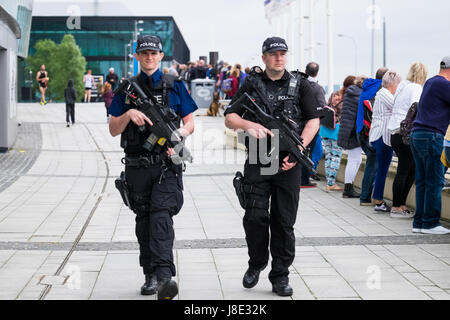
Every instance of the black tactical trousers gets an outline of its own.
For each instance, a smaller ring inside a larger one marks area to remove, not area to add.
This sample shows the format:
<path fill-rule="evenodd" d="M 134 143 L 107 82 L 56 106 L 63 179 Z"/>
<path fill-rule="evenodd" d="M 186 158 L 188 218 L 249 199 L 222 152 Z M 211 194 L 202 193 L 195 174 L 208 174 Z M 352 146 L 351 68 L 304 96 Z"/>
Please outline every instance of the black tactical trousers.
<path fill-rule="evenodd" d="M 135 204 L 136 222 L 136 227 L 135 231 L 139 243 L 140 251 L 140 266 L 143 267 L 144 274 L 156 274 L 159 280 L 170 278 L 176 275 L 175 266 L 173 262 L 173 253 L 174 233 L 172 217 L 179 212 L 183 204 L 183 198 L 182 171 L 181 166 L 176 166 L 172 165 L 165 173 L 161 181 L 161 175 L 163 171 L 160 164 L 144 168 L 130 167 L 126 166 L 125 173 L 127 182 L 130 187 L 132 196 L 132 200 Z"/>
<path fill-rule="evenodd" d="M 247 160 L 244 170 L 244 184 L 258 186 L 258 191 L 253 193 L 246 193 L 247 201 L 252 198 L 257 203 L 255 207 L 247 207 L 243 221 L 248 249 L 249 257 L 249 267 L 261 268 L 268 263 L 269 257 L 269 244 L 272 257 L 272 268 L 269 274 L 269 279 L 272 283 L 278 280 L 287 279 L 289 274 L 288 269 L 294 260 L 295 254 L 295 238 L 293 226 L 296 220 L 299 201 L 300 189 L 301 166 L 298 164 L 289 171 L 270 176 L 260 174 L 261 167 L 258 165 L 250 165 Z M 266 194 L 264 195 L 260 194 L 263 189 Z"/>

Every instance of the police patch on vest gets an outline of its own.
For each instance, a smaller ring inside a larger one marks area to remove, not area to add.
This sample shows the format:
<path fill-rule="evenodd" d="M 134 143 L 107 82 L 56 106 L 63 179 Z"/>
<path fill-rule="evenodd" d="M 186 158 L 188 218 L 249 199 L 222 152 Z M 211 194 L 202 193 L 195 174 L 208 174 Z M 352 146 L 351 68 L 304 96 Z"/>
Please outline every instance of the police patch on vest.
<path fill-rule="evenodd" d="M 292 99 L 292 97 L 286 96 L 278 96 L 278 101 L 284 101 Z"/>

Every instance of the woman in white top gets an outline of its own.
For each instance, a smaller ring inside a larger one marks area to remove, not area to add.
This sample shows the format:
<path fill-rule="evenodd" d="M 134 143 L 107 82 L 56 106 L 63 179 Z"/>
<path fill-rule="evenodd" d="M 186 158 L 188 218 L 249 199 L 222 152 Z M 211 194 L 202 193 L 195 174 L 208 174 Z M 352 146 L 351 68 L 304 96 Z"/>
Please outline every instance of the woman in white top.
<path fill-rule="evenodd" d="M 376 95 L 373 109 L 372 122 L 369 137 L 369 142 L 376 149 L 377 169 L 372 198 L 375 202 L 375 212 L 389 212 L 390 208 L 383 199 L 386 178 L 389 167 L 392 160 L 393 150 L 390 144 L 391 135 L 387 127 L 392 114 L 392 110 L 394 103 L 394 95 L 401 80 L 401 78 L 399 74 L 393 71 L 388 71 L 384 76 L 382 80 L 382 87 Z"/>
<path fill-rule="evenodd" d="M 388 129 L 391 134 L 391 145 L 397 156 L 398 160 L 397 172 L 393 184 L 393 206 L 391 210 L 391 217 L 400 218 L 410 218 L 414 217 L 414 213 L 410 212 L 405 204 L 410 190 L 415 180 L 415 162 L 409 145 L 403 143 L 402 136 L 399 134 L 400 124 L 405 118 L 408 111 L 413 103 L 419 102 L 422 93 L 422 89 L 427 77 L 427 67 L 421 63 L 414 63 L 411 67 L 406 80 L 402 81 L 399 85 L 395 94 L 392 115 L 388 125 Z"/>
<path fill-rule="evenodd" d="M 87 71 L 89 72 L 85 75 L 84 76 L 83 81 L 85 85 L 85 89 L 84 102 L 89 102 L 90 104 L 91 96 L 91 91 L 94 85 L 94 79 L 92 75 L 92 71 L 90 70 Z"/>

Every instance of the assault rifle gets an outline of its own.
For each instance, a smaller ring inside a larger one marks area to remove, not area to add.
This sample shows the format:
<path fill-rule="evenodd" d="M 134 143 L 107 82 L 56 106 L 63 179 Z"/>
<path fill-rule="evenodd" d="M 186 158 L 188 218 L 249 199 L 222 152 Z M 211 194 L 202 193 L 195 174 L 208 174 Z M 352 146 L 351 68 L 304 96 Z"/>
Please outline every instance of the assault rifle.
<path fill-rule="evenodd" d="M 139 127 L 139 131 L 144 134 L 147 130 L 152 132 L 142 147 L 148 151 L 154 151 L 158 152 L 166 145 L 170 148 L 174 148 L 175 154 L 171 156 L 171 160 L 176 164 L 180 164 L 186 161 L 192 163 L 193 159 L 190 152 L 184 145 L 185 139 L 179 132 L 176 125 L 177 115 L 170 107 L 165 107 L 157 101 L 155 97 L 150 94 L 147 95 L 138 84 L 138 83 L 129 79 L 122 79 L 120 85 L 114 93 L 123 93 L 137 106 L 138 110 L 142 112 L 149 118 L 153 125 L 151 126 L 147 123 L 143 126 Z"/>
<path fill-rule="evenodd" d="M 279 150 L 284 151 L 289 153 L 289 162 L 297 162 L 313 173 L 317 173 L 314 169 L 314 164 L 310 158 L 306 154 L 304 150 L 306 150 L 302 143 L 303 140 L 298 133 L 299 129 L 298 125 L 292 120 L 289 117 L 284 111 L 277 117 L 272 116 L 263 111 L 250 95 L 244 93 L 235 103 L 243 108 L 248 112 L 255 116 L 259 123 L 266 128 L 270 130 L 278 130 L 279 134 Z"/>

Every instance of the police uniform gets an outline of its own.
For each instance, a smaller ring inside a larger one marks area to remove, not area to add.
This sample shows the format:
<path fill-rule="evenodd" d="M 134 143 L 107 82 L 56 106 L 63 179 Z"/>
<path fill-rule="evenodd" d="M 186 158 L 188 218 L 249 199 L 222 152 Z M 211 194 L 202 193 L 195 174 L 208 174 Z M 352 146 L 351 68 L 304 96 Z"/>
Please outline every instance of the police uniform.
<path fill-rule="evenodd" d="M 269 246 L 272 257 L 272 267 L 268 278 L 274 284 L 281 282 L 288 282 L 289 268 L 295 257 L 295 239 L 293 226 L 296 220 L 299 201 L 301 170 L 299 163 L 290 170 L 272 175 L 261 175 L 261 168 L 265 166 L 260 162 L 251 165 L 248 158 L 244 167 L 244 187 L 246 202 L 243 223 L 246 235 L 249 257 L 249 269 L 244 277 L 244 286 L 248 288 L 253 287 L 258 281 L 259 272 L 266 267 L 269 259 Z M 291 119 L 300 125 L 299 132 L 301 135 L 301 125 L 312 119 L 319 117 L 316 100 L 310 85 L 303 73 L 290 73 L 286 71 L 280 80 L 273 81 L 259 68 L 255 66 L 247 77 L 243 86 L 233 98 L 229 107 L 224 114 L 236 113 L 246 120 L 259 122 L 247 111 L 235 103 L 246 91 L 265 112 L 275 116 L 284 111 L 291 115 Z M 283 50 L 287 51 L 287 46 L 282 38 L 268 38 L 264 44 L 263 53 L 267 51 L 271 44 L 274 51 Z M 281 152 L 279 158 L 281 167 L 282 161 L 288 154 Z M 296 83 L 294 95 L 288 88 Z M 246 276 L 253 273 L 253 277 L 246 281 Z"/>
<path fill-rule="evenodd" d="M 167 146 L 158 152 L 149 152 L 141 146 L 150 135 L 150 132 L 141 133 L 136 125 L 131 120 L 121 136 L 121 145 L 124 149 L 126 157 L 121 161 L 125 163 L 125 180 L 130 190 L 130 199 L 136 218 L 136 235 L 139 243 L 140 253 L 139 260 L 146 278 L 146 285 L 150 279 L 160 281 L 173 278 L 176 274 L 172 251 L 174 239 L 173 216 L 179 213 L 183 204 L 183 196 L 182 167 L 171 162 L 166 153 Z M 183 83 L 173 76 L 163 74 L 158 70 L 149 76 L 142 72 L 134 79 L 146 92 L 150 93 L 167 108 L 171 108 L 178 116 L 178 128 L 182 119 L 196 110 L 197 106 L 187 91 Z M 122 93 L 116 95 L 109 109 L 109 113 L 117 118 L 136 106 Z M 143 46 L 145 50 L 156 50 L 151 46 L 156 45 L 162 49 L 159 38 L 148 36 L 142 36 L 138 41 L 138 49 Z"/>

